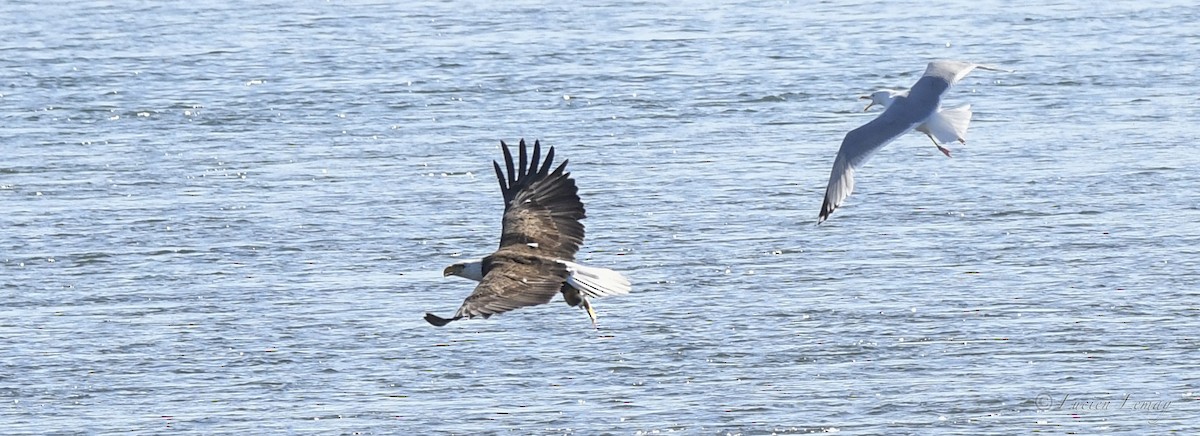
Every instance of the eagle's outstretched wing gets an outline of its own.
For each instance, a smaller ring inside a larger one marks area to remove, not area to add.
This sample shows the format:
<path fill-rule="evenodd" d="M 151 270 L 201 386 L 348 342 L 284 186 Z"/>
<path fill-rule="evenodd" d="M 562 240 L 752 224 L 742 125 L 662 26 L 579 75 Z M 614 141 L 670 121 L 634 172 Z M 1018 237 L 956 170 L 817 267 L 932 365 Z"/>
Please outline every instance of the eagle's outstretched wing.
<path fill-rule="evenodd" d="M 517 245 L 499 250 L 484 260 L 488 267 L 488 272 L 462 304 L 453 317 L 448 319 L 427 313 L 424 319 L 436 326 L 441 326 L 458 319 L 481 317 L 486 319 L 492 315 L 507 312 L 518 308 L 548 303 L 562 288 L 569 274 L 566 265 L 548 258 L 530 255 L 533 249 L 525 246 Z"/>
<path fill-rule="evenodd" d="M 531 160 L 527 154 L 525 141 L 519 142 L 519 162 L 515 169 L 512 155 L 506 143 L 501 142 L 505 160 L 504 169 L 494 160 L 494 167 L 505 201 L 505 210 L 502 222 L 500 249 L 518 244 L 535 249 L 538 254 L 565 260 L 572 260 L 582 243 L 584 236 L 584 225 L 579 221 L 585 217 L 585 211 L 577 192 L 575 182 L 565 170 L 567 160 L 551 172 L 555 148 L 550 148 L 543 161 L 540 161 L 540 141 L 535 141 Z"/>
<path fill-rule="evenodd" d="M 489 257 L 490 270 L 456 313 L 456 317 L 487 317 L 519 308 L 547 303 L 559 292 L 568 275 L 566 267 L 558 263 L 539 258 L 523 256 L 520 246 L 512 249 L 502 249 Z"/>

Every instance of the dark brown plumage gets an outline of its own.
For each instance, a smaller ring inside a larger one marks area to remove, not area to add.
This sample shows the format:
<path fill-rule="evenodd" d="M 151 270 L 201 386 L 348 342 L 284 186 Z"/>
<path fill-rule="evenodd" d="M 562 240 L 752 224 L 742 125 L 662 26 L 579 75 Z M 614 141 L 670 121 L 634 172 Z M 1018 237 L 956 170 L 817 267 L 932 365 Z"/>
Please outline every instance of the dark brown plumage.
<path fill-rule="evenodd" d="M 535 141 L 530 158 L 524 140 L 519 143 L 519 157 L 516 168 L 508 145 L 501 141 L 505 159 L 505 167 L 494 161 L 494 168 L 505 202 L 500 245 L 497 251 L 483 259 L 481 280 L 452 318 L 442 318 L 427 312 L 425 319 L 433 325 L 441 326 L 458 319 L 480 317 L 485 318 L 519 308 L 547 303 L 560 291 L 571 306 L 587 303 L 577 290 L 567 284 L 568 269 L 560 260 L 571 261 L 583 242 L 584 226 L 580 221 L 586 215 L 574 181 L 565 170 L 567 160 L 551 171 L 555 149 L 551 147 L 543 160 L 539 141 Z"/>

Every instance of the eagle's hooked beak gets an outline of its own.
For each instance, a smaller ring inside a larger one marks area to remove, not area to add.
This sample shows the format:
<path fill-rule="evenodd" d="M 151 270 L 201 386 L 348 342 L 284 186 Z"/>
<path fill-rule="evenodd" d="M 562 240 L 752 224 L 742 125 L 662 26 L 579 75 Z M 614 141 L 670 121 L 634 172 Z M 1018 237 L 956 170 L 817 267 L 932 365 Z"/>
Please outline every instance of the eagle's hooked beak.
<path fill-rule="evenodd" d="M 443 272 L 443 277 L 448 277 L 456 274 L 462 271 L 463 267 L 463 264 L 454 264 L 445 268 Z"/>
<path fill-rule="evenodd" d="M 863 110 L 865 113 L 871 107 L 875 104 L 872 100 Z M 869 96 L 864 95 L 859 97 L 860 100 L 869 100 L 872 98 Z"/>

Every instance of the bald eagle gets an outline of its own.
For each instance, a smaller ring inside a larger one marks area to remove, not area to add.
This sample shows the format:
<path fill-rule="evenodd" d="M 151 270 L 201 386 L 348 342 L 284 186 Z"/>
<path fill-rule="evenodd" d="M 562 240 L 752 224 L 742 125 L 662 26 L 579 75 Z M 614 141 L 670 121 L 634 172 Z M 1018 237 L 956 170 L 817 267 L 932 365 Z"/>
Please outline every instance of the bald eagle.
<path fill-rule="evenodd" d="M 583 242 L 585 212 L 574 181 L 565 170 L 567 160 L 551 172 L 555 149 L 551 146 L 543 161 L 538 162 L 541 156 L 540 141 L 535 141 L 531 157 L 527 156 L 526 145 L 523 139 L 519 144 L 519 166 L 515 168 L 512 155 L 507 144 L 501 141 L 507 175 L 498 162 L 492 161 L 505 203 L 499 249 L 490 255 L 481 259 L 456 263 L 444 269 L 444 276 L 457 276 L 480 282 L 451 318 L 442 318 L 427 312 L 424 320 L 435 326 L 443 326 L 452 321 L 465 318 L 488 317 L 523 307 L 547 303 L 560 292 L 569 306 L 584 309 L 595 327 L 597 319 L 588 299 L 630 293 L 630 283 L 622 274 L 608 269 L 585 266 L 574 262 L 574 257 Z"/>

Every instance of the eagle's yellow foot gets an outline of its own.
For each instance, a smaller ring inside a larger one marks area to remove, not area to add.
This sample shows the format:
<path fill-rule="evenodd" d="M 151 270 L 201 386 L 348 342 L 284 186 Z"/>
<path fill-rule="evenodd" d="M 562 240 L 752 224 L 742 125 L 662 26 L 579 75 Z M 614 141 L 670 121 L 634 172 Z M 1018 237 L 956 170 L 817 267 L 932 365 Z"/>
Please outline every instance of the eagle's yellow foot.
<path fill-rule="evenodd" d="M 587 313 L 592 323 L 594 329 L 597 329 L 597 318 L 595 312 L 592 307 L 590 303 L 585 297 L 581 295 L 582 301 L 582 307 Z"/>

